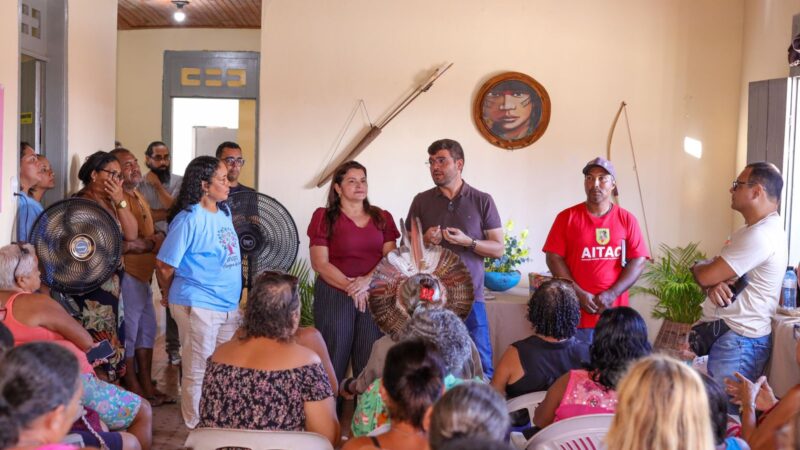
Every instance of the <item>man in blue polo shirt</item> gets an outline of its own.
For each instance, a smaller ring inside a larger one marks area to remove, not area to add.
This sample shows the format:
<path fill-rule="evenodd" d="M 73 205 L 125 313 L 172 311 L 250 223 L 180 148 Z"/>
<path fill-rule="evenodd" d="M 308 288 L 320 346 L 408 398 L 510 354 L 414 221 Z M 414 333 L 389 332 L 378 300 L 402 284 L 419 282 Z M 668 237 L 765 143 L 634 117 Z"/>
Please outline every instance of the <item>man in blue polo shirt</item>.
<path fill-rule="evenodd" d="M 472 276 L 475 299 L 472 310 L 466 321 L 466 325 L 479 352 L 485 375 L 490 379 L 493 373 L 492 352 L 483 293 L 484 281 L 484 257 L 499 258 L 504 254 L 503 231 L 500 216 L 491 196 L 468 185 L 461 176 L 465 161 L 463 150 L 458 142 L 450 139 L 442 139 L 431 144 L 428 149 L 430 171 L 435 187 L 416 195 L 410 207 L 406 222 L 407 227 L 416 216 L 420 219 L 426 244 L 441 245 L 459 255 Z"/>

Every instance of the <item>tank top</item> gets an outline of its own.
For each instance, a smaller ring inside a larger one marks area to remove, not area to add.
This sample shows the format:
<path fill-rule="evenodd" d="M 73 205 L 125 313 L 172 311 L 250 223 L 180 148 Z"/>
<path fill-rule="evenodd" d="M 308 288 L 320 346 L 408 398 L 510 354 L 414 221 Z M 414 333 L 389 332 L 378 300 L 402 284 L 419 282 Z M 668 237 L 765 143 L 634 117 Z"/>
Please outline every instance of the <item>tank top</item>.
<path fill-rule="evenodd" d="M 589 361 L 589 344 L 577 340 L 573 337 L 560 342 L 548 342 L 535 335 L 512 344 L 517 350 L 524 373 L 522 378 L 506 386 L 506 394 L 509 399 L 532 392 L 545 391 L 561 376 L 571 370 L 581 368 L 584 363 Z"/>
<path fill-rule="evenodd" d="M 561 401 L 555 412 L 554 422 L 577 416 L 593 414 L 614 413 L 617 403 L 616 392 L 592 380 L 587 370 L 570 370 L 569 375 L 569 381 Z"/>
<path fill-rule="evenodd" d="M 21 295 L 31 293 L 25 292 L 17 292 L 9 297 L 5 305 L 6 315 L 3 321 L 4 325 L 9 329 L 14 337 L 15 345 L 20 345 L 31 342 L 42 341 L 52 342 L 62 346 L 71 352 L 77 357 L 80 367 L 81 373 L 93 373 L 93 368 L 88 362 L 86 354 L 82 351 L 73 343 L 67 340 L 60 334 L 43 327 L 31 327 L 20 322 L 14 317 L 13 310 L 13 305 L 16 299 Z"/>

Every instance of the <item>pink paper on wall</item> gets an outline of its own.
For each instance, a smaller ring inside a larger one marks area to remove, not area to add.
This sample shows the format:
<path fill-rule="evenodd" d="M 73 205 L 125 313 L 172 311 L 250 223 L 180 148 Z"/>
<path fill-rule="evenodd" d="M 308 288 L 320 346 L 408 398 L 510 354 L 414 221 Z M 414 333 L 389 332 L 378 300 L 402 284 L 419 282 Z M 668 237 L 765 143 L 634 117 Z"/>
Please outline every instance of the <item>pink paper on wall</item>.
<path fill-rule="evenodd" d="M 3 159 L 3 131 L 4 109 L 4 88 L 2 84 L 0 84 L 0 180 L 2 180 L 3 169 L 2 165 Z M 2 201 L 2 196 L 3 186 L 4 182 L 0 181 L 0 211 L 1 213 L 3 208 Z"/>

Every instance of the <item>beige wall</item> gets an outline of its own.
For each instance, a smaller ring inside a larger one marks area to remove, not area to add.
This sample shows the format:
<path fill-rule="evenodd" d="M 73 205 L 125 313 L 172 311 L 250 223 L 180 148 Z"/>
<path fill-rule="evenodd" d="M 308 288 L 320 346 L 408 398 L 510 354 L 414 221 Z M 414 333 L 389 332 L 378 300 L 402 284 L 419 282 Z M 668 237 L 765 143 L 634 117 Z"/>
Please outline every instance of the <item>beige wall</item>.
<path fill-rule="evenodd" d="M 67 129 L 68 149 L 70 157 L 68 164 L 70 180 L 69 189 L 76 190 L 79 186 L 77 172 L 85 157 L 99 150 L 111 150 L 114 144 L 116 79 L 114 69 L 117 47 L 116 38 L 117 2 L 111 1 L 79 0 L 68 0 L 67 85 Z"/>
<path fill-rule="evenodd" d="M 750 82 L 788 77 L 789 73 L 787 58 L 787 50 L 792 38 L 792 21 L 793 15 L 800 13 L 800 0 L 760 0 L 745 2 L 745 6 L 740 95 L 740 107 L 737 154 L 737 165 L 740 169 L 746 164 L 747 150 L 748 86 Z M 736 225 L 743 223 L 739 216 Z"/>
<path fill-rule="evenodd" d="M 19 41 L 18 8 L 16 0 L 0 2 L 0 62 L 0 84 L 4 92 L 3 101 L 0 105 L 0 115 L 2 119 L 2 138 L 0 142 L 0 178 L 2 184 L 0 188 L 0 245 L 4 245 L 12 241 L 12 226 L 15 215 L 16 206 L 12 188 L 12 177 L 16 177 L 18 172 L 18 147 L 19 61 Z"/>
<path fill-rule="evenodd" d="M 533 258 L 522 271 L 546 270 L 541 247 L 557 212 L 585 199 L 580 168 L 593 156 L 604 154 L 608 130 L 620 101 L 627 100 L 653 246 L 699 241 L 705 250 L 716 251 L 730 232 L 732 224 L 727 187 L 734 174 L 739 102 L 743 1 L 687 0 L 644 2 L 632 0 L 555 2 L 515 0 L 491 3 L 479 0 L 379 2 L 369 0 L 329 3 L 299 0 L 290 2 L 265 2 L 262 8 L 262 50 L 259 188 L 286 204 L 301 229 L 302 256 L 307 255 L 305 230 L 314 207 L 324 205 L 325 189 L 309 188 L 331 157 L 331 149 L 354 103 L 363 98 L 374 122 L 430 70 L 448 60 L 455 63 L 452 69 L 387 127 L 358 159 L 369 168 L 371 201 L 393 213 L 396 219 L 405 215 L 413 195 L 432 186 L 424 161 L 428 144 L 444 136 L 461 141 L 466 153 L 465 180 L 494 196 L 503 220 L 514 219 L 519 229 L 528 227 Z M 490 76 L 510 70 L 528 73 L 546 87 L 552 100 L 552 118 L 546 134 L 530 148 L 509 152 L 494 147 L 481 138 L 471 120 L 471 106 L 476 90 Z M 624 125 L 615 134 L 612 157 L 617 167 L 622 204 L 643 219 Z M 686 135 L 703 140 L 703 157 L 699 161 L 683 153 L 682 144 Z M 349 135 L 367 126 L 359 113 Z M 633 299 L 648 316 L 649 300 Z"/>
<path fill-rule="evenodd" d="M 156 30 L 118 31 L 117 75 L 117 111 L 116 122 L 117 138 L 128 148 L 136 153 L 143 165 L 143 156 L 147 145 L 152 141 L 161 139 L 161 123 L 163 64 L 164 50 L 184 51 L 190 50 L 241 51 L 260 51 L 260 30 L 178 29 L 158 29 Z"/>

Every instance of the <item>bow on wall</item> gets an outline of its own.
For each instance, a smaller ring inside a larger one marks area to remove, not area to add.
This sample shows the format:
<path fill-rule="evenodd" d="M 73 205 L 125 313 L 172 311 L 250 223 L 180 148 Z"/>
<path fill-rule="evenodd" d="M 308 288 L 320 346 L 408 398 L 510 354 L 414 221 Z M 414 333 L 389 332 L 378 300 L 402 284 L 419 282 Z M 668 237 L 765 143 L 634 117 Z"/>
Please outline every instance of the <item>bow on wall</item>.
<path fill-rule="evenodd" d="M 612 161 L 611 152 L 613 136 L 620 117 L 624 114 L 629 143 L 633 161 L 633 167 L 636 179 L 637 188 L 639 195 L 642 212 L 644 226 L 649 250 L 651 255 L 653 255 L 649 228 L 645 208 L 639 176 L 638 169 L 629 120 L 627 110 L 627 105 L 625 101 L 622 101 L 615 115 L 608 135 L 607 144 L 606 159 Z M 615 197 L 617 204 L 620 204 L 618 193 Z"/>

